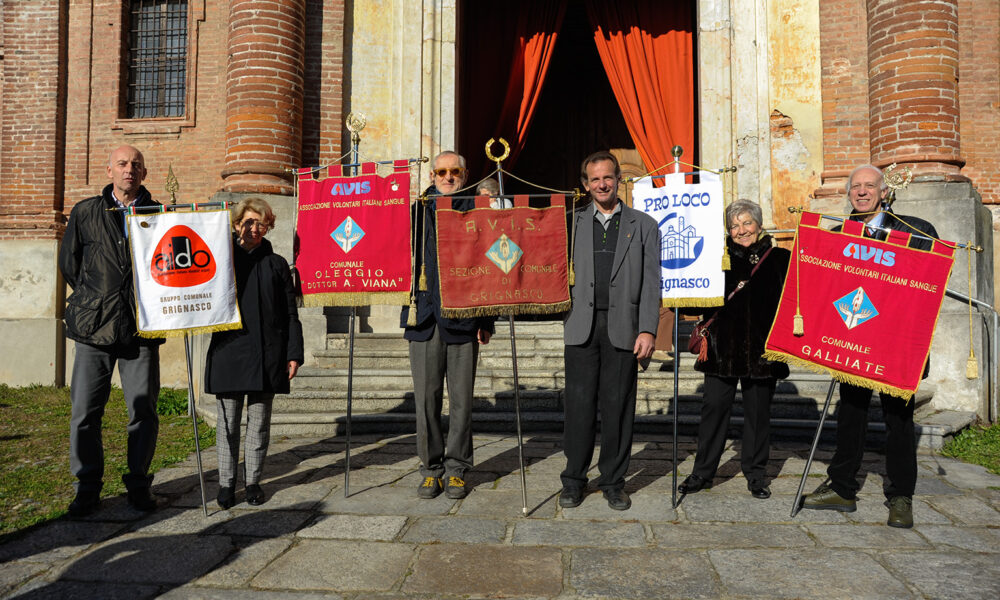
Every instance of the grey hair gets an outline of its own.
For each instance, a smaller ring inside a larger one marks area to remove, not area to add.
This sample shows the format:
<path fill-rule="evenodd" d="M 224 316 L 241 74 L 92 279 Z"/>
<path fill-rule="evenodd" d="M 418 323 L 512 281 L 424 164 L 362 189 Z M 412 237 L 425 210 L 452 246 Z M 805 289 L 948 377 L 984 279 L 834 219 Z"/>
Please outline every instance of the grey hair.
<path fill-rule="evenodd" d="M 489 178 L 480 182 L 477 186 L 477 192 L 480 190 L 485 189 L 488 191 L 488 195 L 494 196 L 499 194 L 500 192 L 499 182 L 495 179 Z"/>
<path fill-rule="evenodd" d="M 753 219 L 759 227 L 763 228 L 762 215 L 761 207 L 756 203 L 746 200 L 741 199 L 733 202 L 726 207 L 725 214 L 727 229 L 736 218 L 745 213 L 750 215 L 751 219 Z"/>
<path fill-rule="evenodd" d="M 441 157 L 448 155 L 453 155 L 457 156 L 459 160 L 460 165 L 464 170 L 466 167 L 466 161 L 464 157 L 456 152 L 451 150 L 445 150 L 435 156 L 432 162 L 432 168 L 436 168 L 437 162 Z"/>
<path fill-rule="evenodd" d="M 881 182 L 880 190 L 884 190 L 888 187 L 884 179 L 884 175 L 881 169 L 871 164 L 867 164 L 859 166 L 852 170 L 845 185 L 845 193 L 849 193 L 855 174 L 862 170 L 873 170 L 878 174 Z"/>

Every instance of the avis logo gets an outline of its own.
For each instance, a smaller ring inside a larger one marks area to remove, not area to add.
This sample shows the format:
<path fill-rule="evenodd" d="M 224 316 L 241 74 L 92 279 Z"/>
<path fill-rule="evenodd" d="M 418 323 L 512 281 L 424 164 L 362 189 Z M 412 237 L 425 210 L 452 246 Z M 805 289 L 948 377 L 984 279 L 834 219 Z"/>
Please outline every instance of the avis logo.
<path fill-rule="evenodd" d="M 846 245 L 843 251 L 843 256 L 864 261 L 871 260 L 876 263 L 888 267 L 894 266 L 895 260 L 895 252 L 891 251 L 885 251 L 879 248 L 871 248 L 862 244 L 852 242 Z"/>
<path fill-rule="evenodd" d="M 334 183 L 329 194 L 334 196 L 343 195 L 363 194 L 370 193 L 371 187 L 371 181 L 355 181 L 348 183 Z"/>
<path fill-rule="evenodd" d="M 216 263 L 209 247 L 197 233 L 187 226 L 178 225 L 169 229 L 157 244 L 151 263 L 150 274 L 158 284 L 170 287 L 188 287 L 208 282 L 214 277 L 216 270 Z"/>

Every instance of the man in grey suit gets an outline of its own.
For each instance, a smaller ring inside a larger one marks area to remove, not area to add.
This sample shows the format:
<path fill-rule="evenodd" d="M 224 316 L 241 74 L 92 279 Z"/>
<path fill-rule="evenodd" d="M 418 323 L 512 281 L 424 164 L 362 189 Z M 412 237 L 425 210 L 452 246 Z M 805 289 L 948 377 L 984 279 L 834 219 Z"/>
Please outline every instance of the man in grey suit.
<path fill-rule="evenodd" d="M 568 464 L 561 475 L 563 488 L 559 498 L 560 507 L 573 508 L 582 502 L 595 443 L 597 410 L 601 415 L 601 446 L 598 464 L 600 475 L 597 483 L 612 510 L 627 510 L 632 504 L 624 489 L 624 478 L 629 464 L 636 396 L 637 362 L 646 360 L 652 355 L 659 316 L 660 298 L 660 235 L 655 219 L 623 204 L 617 196 L 620 167 L 616 158 L 608 152 L 598 152 L 586 157 L 581 166 L 582 182 L 593 202 L 574 214 L 576 231 L 573 249 L 575 284 L 572 289 L 572 306 L 566 318 L 564 331 L 566 392 L 565 396 L 564 449 Z"/>

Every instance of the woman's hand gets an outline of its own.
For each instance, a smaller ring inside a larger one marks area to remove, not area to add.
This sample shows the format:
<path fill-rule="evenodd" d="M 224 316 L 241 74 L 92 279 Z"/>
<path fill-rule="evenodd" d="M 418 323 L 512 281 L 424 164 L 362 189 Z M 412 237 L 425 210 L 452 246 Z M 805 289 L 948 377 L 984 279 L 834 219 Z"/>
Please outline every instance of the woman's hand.
<path fill-rule="evenodd" d="M 294 378 L 297 373 L 299 367 L 299 363 L 293 360 L 288 362 L 288 379 L 290 380 Z"/>

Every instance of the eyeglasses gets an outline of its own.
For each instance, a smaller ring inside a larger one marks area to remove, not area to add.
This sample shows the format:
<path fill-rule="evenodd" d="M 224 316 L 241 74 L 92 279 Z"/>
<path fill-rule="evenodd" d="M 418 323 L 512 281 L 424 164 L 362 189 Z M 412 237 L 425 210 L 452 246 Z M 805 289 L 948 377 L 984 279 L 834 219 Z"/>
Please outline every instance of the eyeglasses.
<path fill-rule="evenodd" d="M 249 230 L 255 227 L 262 232 L 266 232 L 270 229 L 270 225 L 258 220 L 252 219 L 241 221 L 240 228 Z"/>
<path fill-rule="evenodd" d="M 454 167 L 449 169 L 441 168 L 437 169 L 433 169 L 432 172 L 436 177 L 442 178 L 450 173 L 452 177 L 456 177 L 457 178 L 463 175 L 465 171 L 465 169 L 461 167 Z"/>

